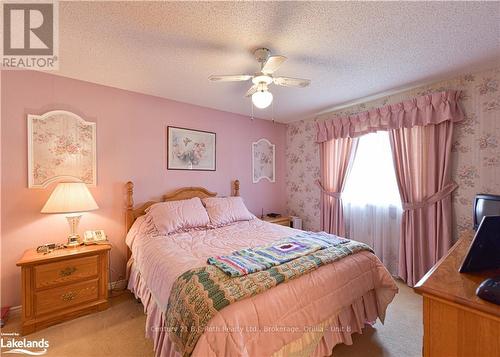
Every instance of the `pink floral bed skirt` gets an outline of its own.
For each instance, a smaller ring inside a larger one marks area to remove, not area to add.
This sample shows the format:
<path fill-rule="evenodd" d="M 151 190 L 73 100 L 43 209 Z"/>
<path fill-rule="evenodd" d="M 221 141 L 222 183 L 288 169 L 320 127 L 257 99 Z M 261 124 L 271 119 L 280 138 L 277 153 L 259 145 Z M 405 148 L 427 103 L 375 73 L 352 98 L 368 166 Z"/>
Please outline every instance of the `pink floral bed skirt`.
<path fill-rule="evenodd" d="M 375 290 L 370 290 L 360 297 L 356 298 L 351 304 L 342 308 L 337 315 L 314 327 L 297 340 L 287 344 L 273 355 L 274 357 L 285 356 L 292 354 L 298 356 L 312 356 L 317 357 L 330 356 L 335 345 L 342 343 L 352 345 L 352 333 L 362 333 L 362 329 L 366 324 L 375 322 L 377 318 L 384 315 L 386 306 L 379 307 Z M 164 320 L 163 313 L 137 270 L 132 268 L 129 280 L 128 287 L 143 304 L 145 313 L 147 314 L 145 335 L 153 340 L 154 344 L 155 355 L 163 357 L 181 357 L 170 340 L 167 332 L 163 331 Z M 203 349 L 197 346 L 193 353 L 193 357 L 202 356 L 218 356 L 205 342 Z M 275 334 L 270 333 L 268 338 L 278 338 Z"/>

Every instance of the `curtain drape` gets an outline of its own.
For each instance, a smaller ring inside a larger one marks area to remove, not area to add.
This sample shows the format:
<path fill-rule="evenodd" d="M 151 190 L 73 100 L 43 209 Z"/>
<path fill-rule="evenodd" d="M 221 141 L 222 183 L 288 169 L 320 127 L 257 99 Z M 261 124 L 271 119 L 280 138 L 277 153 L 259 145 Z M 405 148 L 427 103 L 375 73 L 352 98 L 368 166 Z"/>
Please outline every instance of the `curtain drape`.
<path fill-rule="evenodd" d="M 434 264 L 448 251 L 452 244 L 452 235 L 451 226 L 452 212 L 451 193 L 457 186 L 451 179 L 451 151 L 453 128 L 453 122 L 446 121 L 436 125 L 420 126 L 390 130 L 390 136 L 396 175 L 404 210 L 402 219 L 399 258 L 399 276 L 411 286 L 417 283 Z"/>
<path fill-rule="evenodd" d="M 321 214 L 320 221 L 322 230 L 340 236 L 345 236 L 345 228 L 343 216 L 343 209 L 341 199 L 341 194 L 345 184 L 345 180 L 347 176 L 355 154 L 357 143 L 357 139 L 345 138 L 327 141 L 320 144 L 321 178 L 317 183 L 321 191 Z"/>
<path fill-rule="evenodd" d="M 445 91 L 426 95 L 402 102 L 350 116 L 329 118 L 317 121 L 317 141 L 320 145 L 322 176 L 322 181 L 325 186 L 322 196 L 321 209 L 322 229 L 343 235 L 343 214 L 339 196 L 344 184 L 352 153 L 346 140 L 356 138 L 364 134 L 381 130 L 390 131 L 391 147 L 403 209 L 399 255 L 399 275 L 412 287 L 447 251 L 452 244 L 451 227 L 451 193 L 457 186 L 451 179 L 450 164 L 451 142 L 454 123 L 462 120 L 464 116 L 458 102 L 461 95 L 461 91 Z M 332 155 L 331 150 L 338 146 L 343 150 Z"/>

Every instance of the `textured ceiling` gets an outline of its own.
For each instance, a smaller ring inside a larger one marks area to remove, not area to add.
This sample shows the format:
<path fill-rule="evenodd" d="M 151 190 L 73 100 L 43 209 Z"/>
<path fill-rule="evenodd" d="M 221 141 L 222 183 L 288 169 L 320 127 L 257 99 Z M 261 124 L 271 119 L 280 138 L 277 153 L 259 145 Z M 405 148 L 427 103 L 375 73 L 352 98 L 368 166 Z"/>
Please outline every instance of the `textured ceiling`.
<path fill-rule="evenodd" d="M 269 47 L 273 53 L 288 56 L 288 61 L 275 73 L 279 75 L 312 79 L 312 84 L 306 89 L 271 87 L 274 97 L 274 115 L 276 120 L 286 122 L 312 115 L 332 106 L 393 88 L 444 77 L 465 70 L 490 64 L 500 56 L 500 2 L 162 2 L 99 2 L 60 2 L 60 75 L 227 111 L 249 115 L 251 108 L 250 99 L 243 97 L 251 83 L 211 83 L 206 78 L 211 74 L 229 74 L 254 73 L 258 66 L 252 55 L 254 48 Z M 270 118 L 272 112 L 269 108 L 263 111 L 255 109 L 255 117 Z"/>

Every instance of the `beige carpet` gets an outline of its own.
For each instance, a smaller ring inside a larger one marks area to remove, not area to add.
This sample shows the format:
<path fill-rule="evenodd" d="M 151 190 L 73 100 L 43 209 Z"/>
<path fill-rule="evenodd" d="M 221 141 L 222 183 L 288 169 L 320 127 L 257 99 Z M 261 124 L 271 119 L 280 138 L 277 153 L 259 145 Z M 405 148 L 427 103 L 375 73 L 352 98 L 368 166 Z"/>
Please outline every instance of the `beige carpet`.
<path fill-rule="evenodd" d="M 144 337 L 145 318 L 141 304 L 136 302 L 131 294 L 125 292 L 111 299 L 111 307 L 106 311 L 86 316 L 51 327 L 27 336 L 31 340 L 45 338 L 50 344 L 46 356 L 74 357 L 83 356 L 95 357 L 110 356 L 133 357 L 154 356 L 152 343 Z M 355 343 L 351 346 L 339 345 L 335 347 L 333 352 L 335 357 L 354 356 L 405 356 L 412 357 L 421 355 L 422 326 L 421 314 L 422 308 L 421 298 L 405 285 L 398 282 L 400 292 L 388 309 L 385 326 L 377 322 L 374 327 L 366 327 L 362 335 L 356 334 L 352 337 Z M 1 332 L 18 332 L 20 323 L 19 314 L 13 314 Z"/>
<path fill-rule="evenodd" d="M 388 308 L 384 326 L 379 321 L 372 327 L 368 326 L 363 330 L 363 334 L 357 334 L 353 335 L 353 345 L 349 346 L 345 345 L 338 345 L 334 347 L 333 356 L 338 357 L 342 357 L 346 356 L 355 357 L 368 356 L 372 357 L 385 356 L 398 357 L 402 356 L 409 357 L 413 357 L 422 356 L 422 338 L 423 334 L 422 313 L 422 298 L 402 282 L 397 281 L 399 292 Z"/>

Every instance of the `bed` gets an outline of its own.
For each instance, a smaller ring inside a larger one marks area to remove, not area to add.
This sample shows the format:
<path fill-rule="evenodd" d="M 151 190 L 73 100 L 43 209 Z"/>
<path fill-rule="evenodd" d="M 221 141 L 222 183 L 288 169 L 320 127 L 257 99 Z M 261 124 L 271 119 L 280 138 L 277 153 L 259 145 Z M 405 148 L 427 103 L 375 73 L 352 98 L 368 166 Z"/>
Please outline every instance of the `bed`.
<path fill-rule="evenodd" d="M 297 234 L 298 230 L 266 222 L 256 218 L 232 223 L 221 227 L 189 230 L 165 236 L 152 236 L 148 233 L 145 215 L 147 209 L 157 202 L 151 201 L 135 207 L 133 197 L 134 183 L 127 182 L 126 244 L 129 248 L 128 275 L 128 287 L 142 303 L 146 314 L 146 336 L 153 339 L 156 356 L 178 357 L 183 355 L 204 356 L 330 356 L 334 346 L 339 343 L 352 344 L 351 335 L 356 332 L 361 333 L 365 323 L 374 323 L 378 317 L 383 323 L 387 307 L 398 291 L 392 277 L 374 254 L 368 251 L 361 251 L 311 271 L 306 274 L 224 307 L 213 316 L 196 339 L 194 347 L 188 354 L 177 349 L 171 334 L 172 326 L 167 325 L 166 312 L 172 303 L 169 299 L 174 284 L 180 275 L 191 269 L 206 266 L 208 257 L 226 254 L 244 248 L 261 246 L 277 240 Z M 189 199 L 194 197 L 205 198 L 218 196 L 215 192 L 199 187 L 186 187 L 164 195 L 163 202 Z M 240 185 L 237 179 L 233 184 L 233 196 L 239 197 Z"/>

